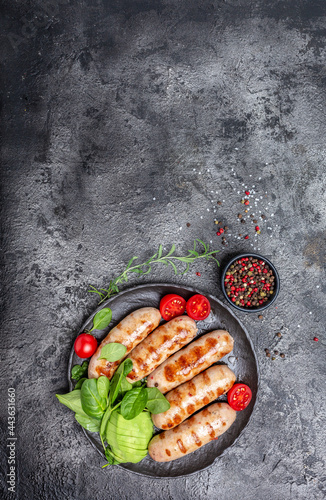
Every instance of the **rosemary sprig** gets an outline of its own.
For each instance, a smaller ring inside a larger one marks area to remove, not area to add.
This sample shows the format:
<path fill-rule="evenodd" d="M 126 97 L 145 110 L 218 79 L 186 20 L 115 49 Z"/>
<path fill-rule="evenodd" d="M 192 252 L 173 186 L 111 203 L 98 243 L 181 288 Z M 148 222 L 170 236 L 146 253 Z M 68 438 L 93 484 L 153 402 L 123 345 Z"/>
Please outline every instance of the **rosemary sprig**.
<path fill-rule="evenodd" d="M 209 251 L 209 244 L 205 244 L 201 239 L 195 239 L 193 249 L 189 250 L 187 256 L 174 256 L 176 246 L 173 244 L 169 252 L 164 257 L 163 252 L 163 244 L 159 245 L 158 251 L 146 261 L 141 264 L 132 265 L 138 258 L 137 256 L 133 256 L 128 263 L 124 271 L 117 277 L 111 280 L 107 289 L 101 288 L 97 290 L 94 286 L 90 285 L 92 289 L 88 291 L 90 292 L 98 294 L 100 298 L 100 303 L 119 292 L 119 285 L 128 281 L 128 273 L 134 273 L 141 277 L 151 272 L 153 263 L 154 264 L 160 263 L 173 268 L 175 275 L 182 275 L 186 273 L 193 262 L 199 259 L 214 260 L 219 266 L 219 263 L 214 256 L 219 250 Z M 180 274 L 176 265 L 180 262 L 187 264 L 185 268 Z M 205 250 L 201 253 L 197 252 L 197 243 L 201 244 Z"/>

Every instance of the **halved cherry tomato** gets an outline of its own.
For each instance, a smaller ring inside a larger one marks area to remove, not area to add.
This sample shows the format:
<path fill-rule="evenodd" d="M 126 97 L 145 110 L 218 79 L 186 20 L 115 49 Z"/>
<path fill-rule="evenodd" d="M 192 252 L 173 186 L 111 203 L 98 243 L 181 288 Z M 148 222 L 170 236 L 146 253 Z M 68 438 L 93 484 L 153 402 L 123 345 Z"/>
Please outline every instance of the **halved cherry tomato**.
<path fill-rule="evenodd" d="M 252 396 L 252 392 L 250 388 L 246 384 L 238 383 L 233 386 L 229 391 L 227 396 L 228 402 L 231 407 L 232 408 L 237 411 L 241 411 L 245 409 L 249 404 L 251 400 Z"/>
<path fill-rule="evenodd" d="M 87 333 L 81 333 L 76 339 L 74 345 L 74 349 L 76 354 L 81 358 L 87 358 L 93 355 L 97 348 L 97 342 L 96 338 L 92 335 Z"/>
<path fill-rule="evenodd" d="M 187 301 L 186 308 L 187 314 L 193 319 L 197 321 L 206 319 L 209 315 L 211 309 L 209 301 L 206 297 L 200 294 L 196 294 Z"/>
<path fill-rule="evenodd" d="M 186 306 L 186 300 L 182 297 L 176 294 L 168 294 L 161 299 L 160 306 L 160 311 L 162 316 L 164 320 L 170 320 L 180 315 L 184 314 Z"/>

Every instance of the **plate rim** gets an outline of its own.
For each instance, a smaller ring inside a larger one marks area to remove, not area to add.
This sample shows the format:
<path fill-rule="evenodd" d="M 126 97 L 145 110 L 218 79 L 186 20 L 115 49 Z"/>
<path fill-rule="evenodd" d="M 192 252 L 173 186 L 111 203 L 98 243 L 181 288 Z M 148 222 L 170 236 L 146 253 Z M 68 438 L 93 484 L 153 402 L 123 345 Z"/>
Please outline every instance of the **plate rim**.
<path fill-rule="evenodd" d="M 255 402 L 247 423 L 240 433 L 235 439 L 232 444 L 222 451 L 222 453 L 215 458 L 212 463 L 201 469 L 187 474 L 183 474 L 176 476 L 159 476 L 149 475 L 126 468 L 119 464 L 116 464 L 115 467 L 133 474 L 151 479 L 164 479 L 168 480 L 188 477 L 202 472 L 215 465 L 217 460 L 224 456 L 225 453 L 236 444 L 239 439 L 248 428 L 254 414 L 256 412 L 258 396 L 260 388 L 260 374 L 259 365 L 256 352 L 251 338 L 249 335 L 247 330 L 241 321 L 231 309 L 219 299 L 211 294 L 206 292 L 201 292 L 198 288 L 194 288 L 186 285 L 179 285 L 175 283 L 168 283 L 145 283 L 128 287 L 114 295 L 100 304 L 87 319 L 83 324 L 76 336 L 76 337 L 85 330 L 86 325 L 91 321 L 98 311 L 109 305 L 113 300 L 122 295 L 137 289 L 145 288 L 166 287 L 172 287 L 183 288 L 190 292 L 201 293 L 209 298 L 211 298 L 224 308 L 237 320 L 244 332 L 250 345 L 255 361 L 257 373 L 257 390 Z M 68 364 L 68 380 L 69 390 L 72 391 L 73 387 L 70 374 L 74 352 L 73 346 L 72 346 L 69 357 Z M 89 437 L 85 429 L 81 427 L 84 434 L 90 444 L 103 459 L 103 454 Z"/>

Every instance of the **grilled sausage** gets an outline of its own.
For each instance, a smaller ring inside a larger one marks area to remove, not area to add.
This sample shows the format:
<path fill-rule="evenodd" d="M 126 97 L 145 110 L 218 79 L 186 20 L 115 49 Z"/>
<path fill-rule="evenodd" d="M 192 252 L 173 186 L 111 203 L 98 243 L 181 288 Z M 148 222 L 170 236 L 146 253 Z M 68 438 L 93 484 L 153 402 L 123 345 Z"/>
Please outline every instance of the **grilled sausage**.
<path fill-rule="evenodd" d="M 92 357 L 89 364 L 88 373 L 88 378 L 97 378 L 102 375 L 106 375 L 110 380 L 122 360 L 110 362 L 104 359 L 98 359 L 102 348 L 106 344 L 115 342 L 125 345 L 127 349 L 125 356 L 126 357 L 132 349 L 140 343 L 150 333 L 158 326 L 161 319 L 161 315 L 158 309 L 151 307 L 144 307 L 133 312 L 123 319 L 117 326 L 113 328 L 101 343 Z"/>
<path fill-rule="evenodd" d="M 236 411 L 231 408 L 227 403 L 216 403 L 211 405 L 173 429 L 161 433 L 153 437 L 149 444 L 148 451 L 152 459 L 158 462 L 166 462 L 174 460 L 184 456 L 196 450 L 211 441 L 216 439 L 231 427 L 236 418 Z"/>
<path fill-rule="evenodd" d="M 183 349 L 172 356 L 163 363 L 148 377 L 147 384 L 148 387 L 156 387 L 163 393 L 167 392 L 181 384 L 191 379 L 196 375 L 207 368 L 227 354 L 232 351 L 234 342 L 232 337 L 227 331 L 221 330 L 216 330 L 202 336 Z"/>
<path fill-rule="evenodd" d="M 127 378 L 131 383 L 137 381 L 148 375 L 172 354 L 191 341 L 195 336 L 197 332 L 196 322 L 187 316 L 180 316 L 171 320 L 165 324 L 159 327 L 153 332 L 132 351 L 128 357 L 133 361 L 133 368 Z"/>
<path fill-rule="evenodd" d="M 234 384 L 236 377 L 234 373 L 225 365 L 218 365 L 210 368 L 204 371 L 189 381 L 183 384 L 166 394 L 166 398 L 170 404 L 170 409 L 165 412 L 157 414 L 152 414 L 152 419 L 155 426 L 161 429 L 170 429 L 178 425 L 195 412 L 210 403 L 229 390 Z"/>

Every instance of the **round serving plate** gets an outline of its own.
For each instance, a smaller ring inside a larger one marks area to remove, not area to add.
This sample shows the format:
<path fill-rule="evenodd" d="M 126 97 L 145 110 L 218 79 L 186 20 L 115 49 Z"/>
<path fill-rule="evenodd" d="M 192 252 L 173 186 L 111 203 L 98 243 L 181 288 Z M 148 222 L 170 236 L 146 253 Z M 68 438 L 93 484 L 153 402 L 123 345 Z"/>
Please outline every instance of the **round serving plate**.
<path fill-rule="evenodd" d="M 238 412 L 236 420 L 227 432 L 220 437 L 192 453 L 172 462 L 163 463 L 155 462 L 148 456 L 140 462 L 135 464 L 129 463 L 111 466 L 112 467 L 119 467 L 141 475 L 158 478 L 169 478 L 186 476 L 200 471 L 212 465 L 238 438 L 250 420 L 256 400 L 259 381 L 258 364 L 252 343 L 245 329 L 232 311 L 213 296 L 206 294 L 211 304 L 211 313 L 206 320 L 197 322 L 198 336 L 216 329 L 226 329 L 234 339 L 234 348 L 232 352 L 220 360 L 218 364 L 226 364 L 235 374 L 238 382 L 242 382 L 250 386 L 252 393 L 252 399 L 250 404 L 244 411 Z M 110 307 L 112 311 L 112 321 L 107 329 L 93 332 L 99 342 L 107 335 L 110 330 L 126 316 L 137 309 L 149 306 L 159 308 L 159 303 L 163 296 L 173 293 L 180 295 L 187 300 L 196 293 L 202 293 L 198 289 L 170 284 L 145 284 L 128 289 L 103 302 L 84 324 L 78 334 L 92 327 L 92 320 L 95 314 L 104 307 Z M 81 428 L 92 445 L 101 455 L 106 462 L 99 435 Z M 70 376 L 72 365 L 81 364 L 82 360 L 76 355 L 72 346 L 69 362 L 68 371 L 69 388 L 73 390 L 73 384 Z M 227 401 L 226 395 L 220 397 L 217 401 Z"/>

